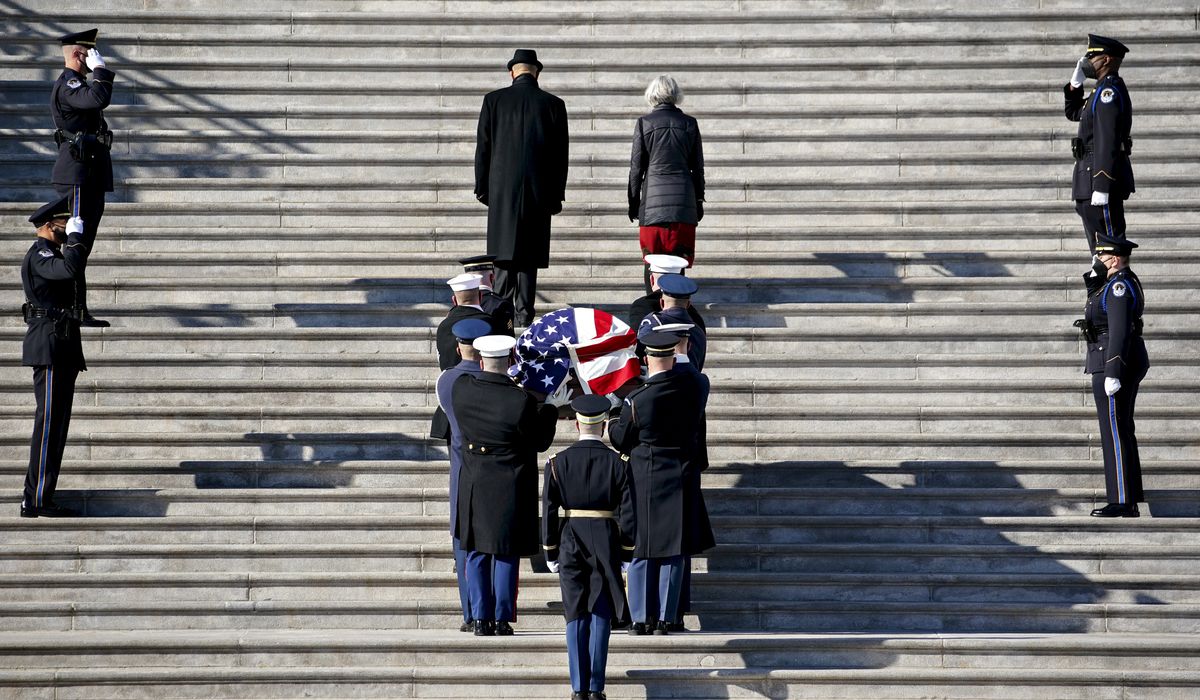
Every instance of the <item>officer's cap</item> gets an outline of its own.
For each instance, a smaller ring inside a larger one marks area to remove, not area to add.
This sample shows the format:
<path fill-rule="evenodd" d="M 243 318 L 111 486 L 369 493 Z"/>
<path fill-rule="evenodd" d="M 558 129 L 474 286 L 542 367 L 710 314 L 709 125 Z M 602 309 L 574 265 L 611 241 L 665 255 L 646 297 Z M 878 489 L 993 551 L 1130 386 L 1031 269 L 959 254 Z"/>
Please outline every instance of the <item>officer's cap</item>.
<path fill-rule="evenodd" d="M 679 341 L 679 337 L 672 333 L 658 331 L 654 331 L 644 336 L 638 340 L 646 348 L 646 355 L 654 357 L 670 357 L 674 355 L 675 348 Z"/>
<path fill-rule="evenodd" d="M 478 255 L 459 260 L 459 264 L 463 265 L 465 272 L 471 272 L 488 271 L 493 269 L 496 256 L 490 255 Z"/>
<path fill-rule="evenodd" d="M 538 60 L 536 50 L 526 49 L 516 49 L 513 58 L 507 63 L 507 70 L 511 71 L 514 65 L 519 64 L 528 64 L 535 65 L 540 72 L 543 68 L 543 64 Z"/>
<path fill-rule="evenodd" d="M 1125 45 L 1118 40 L 1093 34 L 1088 34 L 1088 46 L 1085 56 L 1089 58 L 1097 55 L 1108 54 L 1113 56 L 1119 59 L 1125 56 L 1129 50 Z"/>
<path fill-rule="evenodd" d="M 491 324 L 481 319 L 475 318 L 473 319 L 466 319 L 459 321 L 452 326 L 451 331 L 459 343 L 470 344 L 475 340 L 481 337 L 488 335 L 491 331 Z"/>
<path fill-rule="evenodd" d="M 576 413 L 576 419 L 582 424 L 593 425 L 604 421 L 611 406 L 610 402 L 605 396 L 594 394 L 585 394 L 571 401 L 570 406 Z"/>
<path fill-rule="evenodd" d="M 681 274 L 683 270 L 689 266 L 687 260 L 681 257 L 671 255 L 655 254 L 645 256 L 644 260 L 649 266 L 650 272 L 660 274 Z"/>
<path fill-rule="evenodd" d="M 48 203 L 39 208 L 28 220 L 36 227 L 40 227 L 51 220 L 61 218 L 67 218 L 71 216 L 71 207 L 68 197 L 64 196 Z"/>
<path fill-rule="evenodd" d="M 95 28 L 84 31 L 65 35 L 59 38 L 62 46 L 68 46 L 79 45 L 91 47 L 95 47 L 97 42 L 98 28 Z"/>
<path fill-rule="evenodd" d="M 683 299 L 687 299 L 698 291 L 699 288 L 696 282 L 680 274 L 666 274 L 658 279 L 658 285 L 664 295 L 672 298 Z"/>
<path fill-rule="evenodd" d="M 474 340 L 473 346 L 483 357 L 492 358 L 505 357 L 509 355 L 516 344 L 516 339 L 510 336 L 504 335 L 485 335 Z"/>
<path fill-rule="evenodd" d="M 447 283 L 454 292 L 478 289 L 481 285 L 482 276 L 474 273 L 463 273 L 447 281 Z"/>
<path fill-rule="evenodd" d="M 1132 250 L 1139 246 L 1135 243 L 1122 238 L 1114 238 L 1105 233 L 1100 233 L 1097 237 L 1097 241 L 1095 247 L 1096 253 L 1105 253 L 1122 257 L 1129 256 Z"/>
<path fill-rule="evenodd" d="M 676 338 L 681 338 L 689 336 L 690 332 L 696 325 L 688 323 L 668 323 L 653 327 L 652 331 L 656 332 L 669 333 L 676 336 Z"/>

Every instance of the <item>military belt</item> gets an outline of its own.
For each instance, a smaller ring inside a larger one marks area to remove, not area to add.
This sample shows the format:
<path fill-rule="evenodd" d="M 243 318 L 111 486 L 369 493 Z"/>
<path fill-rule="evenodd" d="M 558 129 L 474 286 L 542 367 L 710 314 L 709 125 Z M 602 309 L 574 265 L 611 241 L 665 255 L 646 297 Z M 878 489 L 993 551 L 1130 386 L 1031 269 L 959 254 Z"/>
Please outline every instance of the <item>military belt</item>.
<path fill-rule="evenodd" d="M 576 509 L 565 509 L 565 516 L 569 518 L 612 519 L 616 517 L 615 511 Z"/>
<path fill-rule="evenodd" d="M 22 304 L 22 313 L 26 322 L 38 318 L 49 318 L 53 320 L 75 319 L 77 316 L 73 310 L 56 307 L 38 307 L 28 303 Z"/>

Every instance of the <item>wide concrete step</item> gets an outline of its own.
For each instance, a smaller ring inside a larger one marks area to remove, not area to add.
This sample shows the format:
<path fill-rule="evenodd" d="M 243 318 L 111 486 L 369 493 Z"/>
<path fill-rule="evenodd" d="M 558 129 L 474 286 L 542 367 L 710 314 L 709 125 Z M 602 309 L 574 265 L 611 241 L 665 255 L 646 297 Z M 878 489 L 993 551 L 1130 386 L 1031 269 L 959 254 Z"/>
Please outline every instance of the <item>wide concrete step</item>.
<path fill-rule="evenodd" d="M 1193 545 L 1162 545 L 1131 548 L 1124 545 L 948 545 L 906 544 L 834 544 L 826 545 L 722 544 L 690 560 L 693 572 L 762 573 L 923 574 L 1130 574 L 1195 575 L 1200 569 L 1200 548 Z M 234 571 L 246 573 L 426 572 L 440 575 L 455 569 L 448 533 L 440 542 L 420 544 L 181 544 L 87 545 L 65 544 L 25 545 L 0 552 L 0 574 L 66 575 Z"/>
<path fill-rule="evenodd" d="M 1103 482 L 1099 459 L 1057 460 L 915 460 L 900 458 L 892 460 L 813 460 L 745 461 L 712 460 L 703 482 L 709 488 L 939 488 L 943 489 L 966 488 L 1096 489 Z M 447 460 L 312 460 L 290 459 L 217 460 L 177 460 L 167 459 L 66 460 L 62 470 L 62 489 L 198 489 L 255 488 L 296 489 L 319 488 L 446 488 L 448 469 Z M 1200 465 L 1188 460 L 1141 460 L 1146 482 L 1156 489 L 1197 489 L 1200 482 Z M 0 461 L 0 475 L 7 488 L 18 489 L 28 467 L 28 459 L 18 458 Z"/>
<path fill-rule="evenodd" d="M 1108 502 L 1103 488 L 1067 489 L 995 488 L 931 488 L 889 489 L 870 484 L 851 488 L 704 488 L 709 513 L 714 516 L 887 515 L 902 517 L 934 515 L 1005 516 L 1085 515 Z M 87 517 L 219 516 L 227 513 L 250 512 L 261 515 L 291 515 L 334 516 L 347 512 L 368 515 L 449 516 L 447 487 L 422 488 L 248 489 L 225 488 L 219 489 L 175 488 L 135 489 L 127 488 L 82 490 L 65 485 L 56 492 L 56 501 L 80 509 Z M 1153 504 L 1153 515 L 1163 517 L 1200 517 L 1199 490 L 1148 490 L 1145 500 Z M 20 500 L 19 483 L 14 483 L 2 501 L 15 511 Z"/>

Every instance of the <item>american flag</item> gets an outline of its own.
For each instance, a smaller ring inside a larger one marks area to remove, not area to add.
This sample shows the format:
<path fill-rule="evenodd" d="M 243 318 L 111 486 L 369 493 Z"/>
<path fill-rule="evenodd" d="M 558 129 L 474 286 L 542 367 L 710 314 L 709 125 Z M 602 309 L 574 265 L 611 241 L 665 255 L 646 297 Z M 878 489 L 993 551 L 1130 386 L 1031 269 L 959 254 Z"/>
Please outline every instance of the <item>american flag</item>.
<path fill-rule="evenodd" d="M 522 334 L 517 343 L 518 363 L 510 371 L 526 389 L 545 394 L 552 394 L 567 377 L 569 368 L 573 365 L 586 393 L 608 394 L 640 374 L 640 367 L 635 355 L 636 333 L 623 322 L 604 311 L 585 308 L 566 308 L 543 315 Z"/>

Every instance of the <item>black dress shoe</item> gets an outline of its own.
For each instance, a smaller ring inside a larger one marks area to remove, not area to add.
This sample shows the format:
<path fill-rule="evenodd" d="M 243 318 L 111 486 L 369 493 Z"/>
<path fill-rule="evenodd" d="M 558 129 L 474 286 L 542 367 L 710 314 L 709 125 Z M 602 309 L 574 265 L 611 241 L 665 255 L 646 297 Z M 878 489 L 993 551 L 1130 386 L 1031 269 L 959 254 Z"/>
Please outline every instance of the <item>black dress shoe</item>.
<path fill-rule="evenodd" d="M 46 503 L 39 507 L 31 506 L 27 507 L 23 505 L 21 511 L 22 517 L 72 518 L 82 516 L 79 511 L 52 503 Z"/>
<path fill-rule="evenodd" d="M 96 318 L 86 311 L 84 311 L 80 317 L 80 326 L 85 327 L 104 328 L 112 326 L 109 321 Z"/>
<path fill-rule="evenodd" d="M 474 626 L 473 621 L 466 621 L 460 626 L 459 631 L 462 632 L 471 632 L 474 630 Z"/>
<path fill-rule="evenodd" d="M 1102 508 L 1096 509 L 1091 512 L 1091 517 L 1112 518 L 1118 517 L 1129 518 L 1138 518 L 1140 514 L 1136 504 L 1119 504 L 1111 503 Z"/>
<path fill-rule="evenodd" d="M 585 692 L 572 692 L 571 696 L 571 700 L 589 700 L 589 694 Z"/>
<path fill-rule="evenodd" d="M 682 633 L 688 631 L 685 626 L 681 621 L 677 623 L 668 623 L 667 628 L 668 632 L 673 633 Z"/>
<path fill-rule="evenodd" d="M 647 635 L 647 627 L 646 623 L 638 622 L 634 622 L 629 626 L 628 633 L 633 636 Z"/>
<path fill-rule="evenodd" d="M 668 625 L 665 621 L 661 621 L 654 625 L 653 634 L 657 636 L 664 636 L 668 635 Z"/>
<path fill-rule="evenodd" d="M 495 636 L 494 623 L 489 621 L 475 620 L 473 623 L 474 636 Z"/>
<path fill-rule="evenodd" d="M 511 636 L 514 634 L 514 630 L 509 622 L 505 621 L 500 621 L 495 624 L 495 634 L 498 636 Z"/>
<path fill-rule="evenodd" d="M 603 692 L 599 691 L 592 691 L 587 695 L 587 700 L 606 700 L 606 696 Z"/>

